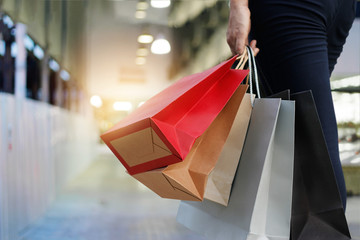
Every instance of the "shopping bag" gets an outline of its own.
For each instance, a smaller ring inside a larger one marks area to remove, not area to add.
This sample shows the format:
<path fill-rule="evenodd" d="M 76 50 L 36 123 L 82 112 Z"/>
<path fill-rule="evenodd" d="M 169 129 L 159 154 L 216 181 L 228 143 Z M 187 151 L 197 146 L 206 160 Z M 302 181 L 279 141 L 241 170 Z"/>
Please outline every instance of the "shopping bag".
<path fill-rule="evenodd" d="M 279 99 L 256 99 L 254 105 L 244 146 L 234 181 L 229 203 L 227 207 L 222 206 L 213 202 L 206 200 L 202 202 L 192 202 L 182 201 L 178 210 L 177 221 L 189 228 L 204 235 L 210 239 L 259 239 L 265 236 L 269 239 L 289 239 L 290 227 L 292 185 L 294 134 L 294 103 L 290 101 L 283 101 Z"/>
<path fill-rule="evenodd" d="M 232 186 L 239 160 L 243 147 L 250 119 L 252 108 L 250 100 L 250 94 L 246 94 L 247 95 L 243 100 L 240 106 L 232 126 L 221 153 L 214 168 L 210 174 L 207 181 L 204 198 L 211 201 L 216 202 L 227 207 Z"/>
<path fill-rule="evenodd" d="M 211 124 L 207 130 L 198 138 L 185 159 L 181 162 L 170 165 L 164 168 L 152 170 L 132 175 L 135 178 L 160 196 L 165 198 L 169 198 L 183 200 L 201 201 L 204 197 L 205 188 L 207 187 L 207 180 L 210 173 L 214 168 L 222 151 L 224 144 L 226 145 L 229 133 L 232 129 L 236 118 L 236 122 L 240 122 L 244 125 L 240 127 L 237 126 L 237 130 L 241 128 L 247 129 L 249 118 L 251 112 L 250 95 L 245 93 L 248 87 L 247 85 L 240 85 L 224 108 Z"/>
<path fill-rule="evenodd" d="M 237 57 L 235 57 L 218 65 L 204 72 L 188 76 L 178 81 L 150 99 L 104 134 L 101 137 L 131 175 L 167 166 L 174 163 L 181 162 L 188 154 L 196 139 L 201 136 L 220 112 L 248 73 L 248 70 L 235 70 L 231 68 Z"/>
<path fill-rule="evenodd" d="M 291 224 L 291 239 L 296 240 L 306 240 L 310 239 L 327 240 L 340 240 L 351 239 L 341 200 L 330 159 L 322 130 L 321 125 L 311 91 L 306 91 L 290 95 L 292 99 L 296 101 L 295 138 L 294 182 L 293 189 L 292 217 Z"/>

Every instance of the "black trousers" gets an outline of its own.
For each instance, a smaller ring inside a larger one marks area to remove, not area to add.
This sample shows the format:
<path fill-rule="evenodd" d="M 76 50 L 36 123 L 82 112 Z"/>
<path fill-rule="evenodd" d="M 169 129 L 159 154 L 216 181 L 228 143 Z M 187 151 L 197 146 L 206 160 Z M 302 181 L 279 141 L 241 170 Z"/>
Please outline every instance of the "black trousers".
<path fill-rule="evenodd" d="M 355 17 L 355 0 L 249 0 L 249 5 L 252 23 L 251 38 L 256 39 L 260 50 L 257 60 L 263 75 L 263 84 L 271 89 L 273 93 L 279 92 L 286 89 L 290 89 L 292 93 L 311 89 L 312 90 L 328 148 L 344 208 L 346 207 L 346 188 L 339 156 L 337 127 L 332 98 L 329 79 L 338 58 L 341 52 L 347 36 Z"/>

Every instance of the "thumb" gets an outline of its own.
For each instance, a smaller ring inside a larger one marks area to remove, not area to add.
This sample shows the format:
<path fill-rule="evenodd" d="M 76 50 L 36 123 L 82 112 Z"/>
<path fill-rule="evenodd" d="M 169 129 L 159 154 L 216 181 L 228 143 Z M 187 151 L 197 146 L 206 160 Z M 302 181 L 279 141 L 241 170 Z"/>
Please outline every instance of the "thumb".
<path fill-rule="evenodd" d="M 250 43 L 250 47 L 251 47 L 254 53 L 254 57 L 255 56 L 259 53 L 260 49 L 256 47 L 257 41 L 256 40 L 252 40 Z"/>

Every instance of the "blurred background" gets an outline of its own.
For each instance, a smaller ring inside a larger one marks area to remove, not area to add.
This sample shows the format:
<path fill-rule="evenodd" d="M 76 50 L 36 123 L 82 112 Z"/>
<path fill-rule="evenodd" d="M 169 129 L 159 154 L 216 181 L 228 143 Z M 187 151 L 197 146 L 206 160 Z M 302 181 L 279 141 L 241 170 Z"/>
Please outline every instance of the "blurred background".
<path fill-rule="evenodd" d="M 38 239 L 203 239 L 175 223 L 175 218 L 178 202 L 159 198 L 125 173 L 124 169 L 101 141 L 99 135 L 110 128 L 149 98 L 183 76 L 202 71 L 222 61 L 231 56 L 225 37 L 229 10 L 227 1 L 217 0 L 122 0 L 115 1 L 93 0 L 0 0 L 0 240 Z M 348 188 L 349 202 L 347 213 L 350 228 L 355 238 L 360 238 L 360 17 L 360 5 L 358 0 L 356 18 L 331 80 L 336 113 L 338 121 L 341 158 Z"/>

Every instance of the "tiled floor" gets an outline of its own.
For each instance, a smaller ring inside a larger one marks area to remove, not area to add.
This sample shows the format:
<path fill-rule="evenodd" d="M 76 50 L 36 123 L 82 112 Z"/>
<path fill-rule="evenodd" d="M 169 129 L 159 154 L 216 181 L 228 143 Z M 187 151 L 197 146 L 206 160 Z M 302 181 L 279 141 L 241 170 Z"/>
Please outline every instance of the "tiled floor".
<path fill-rule="evenodd" d="M 21 240 L 154 240 L 203 240 L 204 238 L 190 231 L 178 224 L 175 220 L 178 205 L 178 201 L 163 199 L 152 193 L 125 173 L 124 169 L 112 155 L 106 152 L 83 174 L 69 184 L 43 218 L 22 233 Z M 354 239 L 360 239 L 360 197 L 353 197 L 349 199 L 347 216 L 350 228 Z"/>

